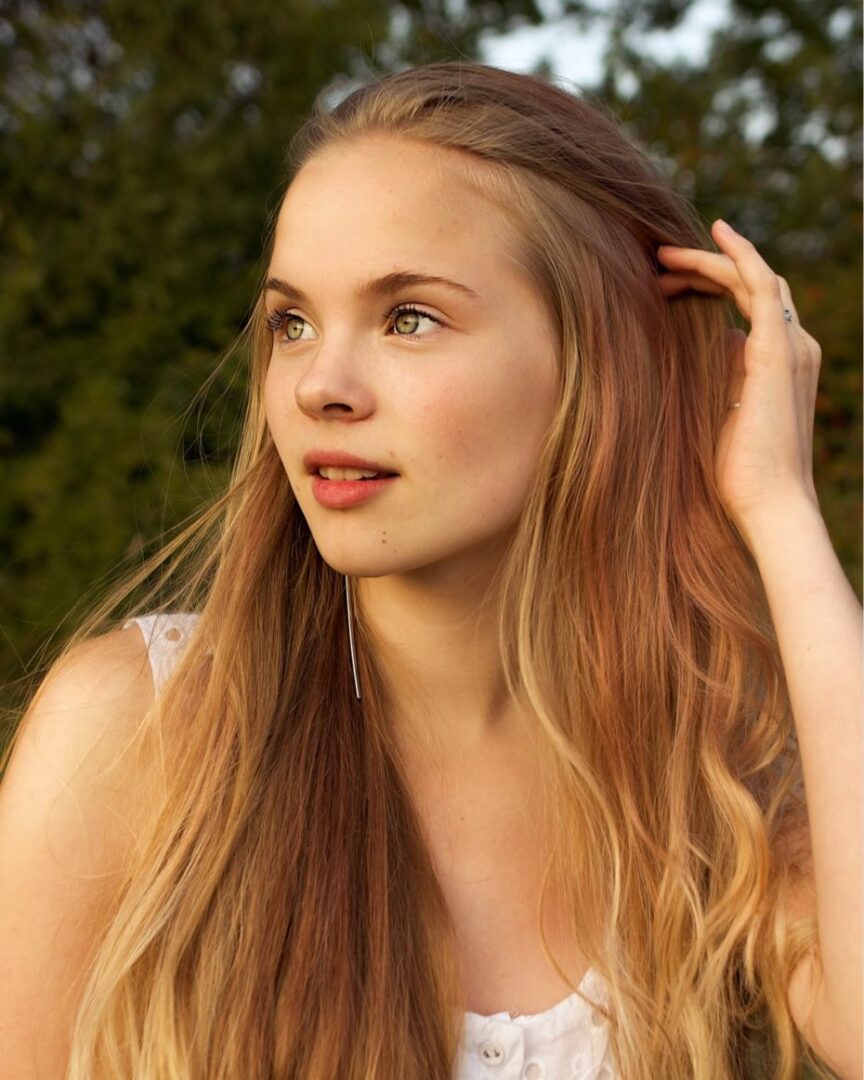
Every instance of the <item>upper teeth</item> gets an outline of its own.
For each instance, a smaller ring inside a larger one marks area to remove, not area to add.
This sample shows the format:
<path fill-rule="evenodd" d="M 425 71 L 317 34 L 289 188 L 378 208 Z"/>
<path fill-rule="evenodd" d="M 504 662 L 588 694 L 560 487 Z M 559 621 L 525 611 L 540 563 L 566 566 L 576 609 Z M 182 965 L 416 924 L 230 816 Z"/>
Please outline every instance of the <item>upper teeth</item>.
<path fill-rule="evenodd" d="M 369 478 L 379 475 L 375 470 L 364 470 L 353 468 L 327 467 L 321 466 L 318 471 L 322 477 L 331 480 L 356 480 L 362 478 Z"/>

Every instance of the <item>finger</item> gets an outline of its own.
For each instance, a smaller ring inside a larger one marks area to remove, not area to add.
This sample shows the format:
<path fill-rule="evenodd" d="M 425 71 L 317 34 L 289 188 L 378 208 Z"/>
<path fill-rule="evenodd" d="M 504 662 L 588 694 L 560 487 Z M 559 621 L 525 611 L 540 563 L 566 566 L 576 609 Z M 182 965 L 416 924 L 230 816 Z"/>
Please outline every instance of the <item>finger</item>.
<path fill-rule="evenodd" d="M 751 319 L 755 330 L 757 323 L 767 329 L 779 329 L 785 322 L 778 275 L 768 265 L 751 242 L 737 232 L 723 220 L 717 219 L 712 226 L 712 234 L 719 248 L 733 260 L 739 275 L 750 297 Z"/>
<path fill-rule="evenodd" d="M 658 259 L 671 268 L 694 271 L 730 286 L 739 275 L 734 260 L 728 255 L 701 249 L 660 245 L 657 250 Z"/>
<path fill-rule="evenodd" d="M 728 390 L 727 409 L 732 407 L 734 403 L 740 403 L 746 379 L 745 350 L 747 336 L 744 331 L 729 328 L 726 332 L 725 342 L 728 373 Z"/>
<path fill-rule="evenodd" d="M 732 379 L 734 388 L 739 389 L 746 377 L 745 348 L 747 340 L 747 334 L 742 330 L 735 328 L 728 328 L 726 332 L 726 341 L 727 355 L 729 362 L 730 375 Z M 736 396 L 731 400 L 739 400 Z"/>
<path fill-rule="evenodd" d="M 790 322 L 800 326 L 800 324 L 788 282 L 783 278 L 779 276 L 778 280 L 780 288 L 781 300 L 785 309 L 790 311 L 793 317 Z"/>
<path fill-rule="evenodd" d="M 726 287 L 697 273 L 673 272 L 668 272 L 660 275 L 659 279 L 661 290 L 668 296 L 676 295 L 681 292 L 691 289 L 716 295 L 731 295 Z"/>
<path fill-rule="evenodd" d="M 817 342 L 800 325 L 788 282 L 780 276 L 779 281 L 781 297 L 784 307 L 792 313 L 793 318 L 786 325 L 793 339 L 793 354 L 798 356 L 801 369 L 799 375 L 805 390 L 799 397 L 799 423 L 803 436 L 804 444 L 810 448 L 810 457 L 805 463 L 805 468 L 812 468 L 812 445 L 815 415 L 815 403 L 817 395 L 821 356 L 821 350 Z"/>
<path fill-rule="evenodd" d="M 736 265 L 728 255 L 715 253 L 700 249 L 660 246 L 657 251 L 658 259 L 671 268 L 669 273 L 693 273 L 722 286 L 734 300 L 741 314 L 750 320 L 751 316 L 750 295 L 738 272 Z"/>

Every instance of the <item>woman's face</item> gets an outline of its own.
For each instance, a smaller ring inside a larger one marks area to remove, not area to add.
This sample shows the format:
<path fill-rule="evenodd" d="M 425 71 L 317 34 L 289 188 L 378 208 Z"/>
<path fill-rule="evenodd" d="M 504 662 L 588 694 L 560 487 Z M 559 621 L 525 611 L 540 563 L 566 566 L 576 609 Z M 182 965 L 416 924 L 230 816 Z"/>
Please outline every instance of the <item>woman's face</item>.
<path fill-rule="evenodd" d="M 323 559 L 339 572 L 364 577 L 459 565 L 459 558 L 482 559 L 514 526 L 534 479 L 541 445 L 557 406 L 558 378 L 553 331 L 543 307 L 507 254 L 515 245 L 504 215 L 463 181 L 451 150 L 383 135 L 325 150 L 302 168 L 287 191 L 278 219 L 265 303 L 274 333 L 265 391 L 267 421 L 290 483 Z M 303 456 L 318 451 L 348 453 L 399 474 L 362 501 L 348 507 L 322 504 L 314 492 L 329 482 L 310 474 Z M 370 282 L 398 273 L 448 278 L 464 287 L 420 282 L 370 292 Z"/>

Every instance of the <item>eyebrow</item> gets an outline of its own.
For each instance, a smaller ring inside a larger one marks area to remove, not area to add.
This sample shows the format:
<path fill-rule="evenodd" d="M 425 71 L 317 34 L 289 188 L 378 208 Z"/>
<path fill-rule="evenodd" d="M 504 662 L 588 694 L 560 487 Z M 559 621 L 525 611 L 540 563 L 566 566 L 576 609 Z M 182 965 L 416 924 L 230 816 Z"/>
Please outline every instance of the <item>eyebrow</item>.
<path fill-rule="evenodd" d="M 473 299 L 479 299 L 479 294 L 466 285 L 445 277 L 403 270 L 399 270 L 359 285 L 354 292 L 355 299 L 359 301 L 389 296 L 403 288 L 424 285 L 436 285 L 445 286 Z M 267 277 L 262 293 L 273 290 L 281 293 L 287 297 L 291 297 L 302 303 L 309 303 L 309 297 L 299 288 L 278 277 Z"/>

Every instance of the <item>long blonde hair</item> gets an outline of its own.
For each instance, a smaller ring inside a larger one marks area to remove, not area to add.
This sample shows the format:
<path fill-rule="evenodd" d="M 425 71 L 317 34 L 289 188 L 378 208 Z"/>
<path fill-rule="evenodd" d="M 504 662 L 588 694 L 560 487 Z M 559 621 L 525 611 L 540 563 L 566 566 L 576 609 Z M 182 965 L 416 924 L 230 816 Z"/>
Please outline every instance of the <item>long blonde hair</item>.
<path fill-rule="evenodd" d="M 782 901 L 798 870 L 782 838 L 807 829 L 801 769 L 779 653 L 757 568 L 719 501 L 712 456 L 731 392 L 723 338 L 732 318 L 726 301 L 692 294 L 668 301 L 658 286 L 657 244 L 711 246 L 705 227 L 603 108 L 543 79 L 468 62 L 441 62 L 378 78 L 328 109 L 322 96 L 290 146 L 291 176 L 324 147 L 372 133 L 386 133 L 452 149 L 449 159 L 514 225 L 522 244 L 516 256 L 547 309 L 559 343 L 560 399 L 532 489 L 500 572 L 500 651 L 510 692 L 529 712 L 542 752 L 556 839 L 545 878 L 568 914 L 574 939 L 606 984 L 611 1047 L 626 1080 L 667 1077 L 717 1080 L 747 1075 L 747 1039 L 759 1029 L 770 1036 L 771 1076 L 790 1080 L 809 1051 L 791 1021 L 785 993 L 791 969 L 817 939 L 814 918 L 786 921 Z M 259 297 L 243 335 L 251 364 L 248 409 L 230 486 L 85 620 L 66 647 L 116 624 L 118 616 L 160 609 L 201 613 L 186 650 L 140 730 L 142 759 L 152 763 L 152 808 L 117 886 L 116 910 L 91 967 L 74 1033 L 68 1080 L 257 1080 L 427 1080 L 452 1076 L 463 1022 L 453 929 L 391 736 L 388 691 L 375 638 L 358 611 L 357 643 L 363 699 L 356 701 L 350 676 L 342 576 L 321 559 L 266 427 L 261 390 L 273 342 Z"/>

